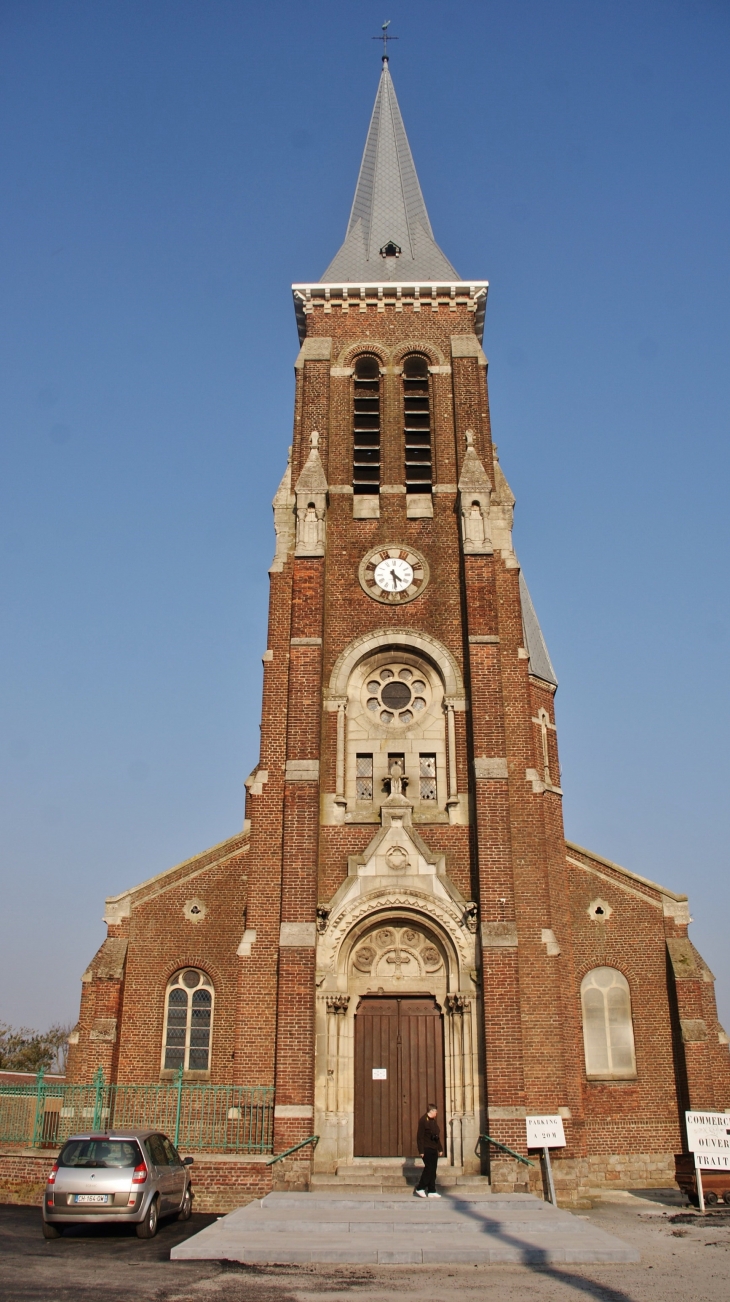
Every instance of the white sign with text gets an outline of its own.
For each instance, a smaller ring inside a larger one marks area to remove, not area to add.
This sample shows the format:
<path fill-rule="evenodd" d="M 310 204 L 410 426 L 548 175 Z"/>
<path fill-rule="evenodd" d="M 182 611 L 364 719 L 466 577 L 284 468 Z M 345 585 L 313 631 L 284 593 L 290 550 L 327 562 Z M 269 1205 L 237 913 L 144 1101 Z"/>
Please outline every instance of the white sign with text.
<path fill-rule="evenodd" d="M 687 1111 L 685 1115 L 689 1151 L 694 1154 L 695 1162 L 704 1169 L 730 1170 L 730 1113 L 692 1112 Z"/>
<path fill-rule="evenodd" d="M 374 1067 L 372 1070 L 372 1080 L 387 1080 L 387 1069 L 383 1067 Z"/>
<path fill-rule="evenodd" d="M 526 1142 L 528 1148 L 545 1148 L 566 1146 L 562 1116 L 557 1115 L 526 1116 Z"/>

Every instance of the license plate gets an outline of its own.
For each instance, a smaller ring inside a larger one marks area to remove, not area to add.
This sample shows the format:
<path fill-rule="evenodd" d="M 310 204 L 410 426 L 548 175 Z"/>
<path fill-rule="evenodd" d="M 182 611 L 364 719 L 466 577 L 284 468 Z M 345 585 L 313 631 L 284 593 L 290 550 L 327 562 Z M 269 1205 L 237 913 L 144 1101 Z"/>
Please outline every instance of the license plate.
<path fill-rule="evenodd" d="M 106 1204 L 109 1200 L 109 1195 L 105 1194 L 79 1194 L 74 1197 L 74 1202 L 77 1204 Z"/>

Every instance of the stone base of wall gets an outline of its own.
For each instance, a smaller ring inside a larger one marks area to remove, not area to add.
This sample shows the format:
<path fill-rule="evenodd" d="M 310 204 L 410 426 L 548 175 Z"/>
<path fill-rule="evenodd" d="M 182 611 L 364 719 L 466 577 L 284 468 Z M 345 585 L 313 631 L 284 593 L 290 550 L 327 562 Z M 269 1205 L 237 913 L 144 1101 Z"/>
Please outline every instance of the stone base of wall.
<path fill-rule="evenodd" d="M 311 1158 L 302 1158 L 297 1154 L 283 1160 L 271 1168 L 273 1175 L 273 1187 L 276 1191 L 303 1192 L 309 1191 L 312 1171 L 312 1163 Z"/>
<path fill-rule="evenodd" d="M 266 1195 L 273 1188 L 272 1171 L 278 1169 L 266 1166 L 266 1155 L 250 1155 L 245 1157 L 217 1154 L 196 1154 L 191 1172 L 194 1195 L 194 1209 L 199 1212 L 225 1213 Z M 57 1155 L 57 1149 L 42 1152 L 0 1149 L 0 1202 L 37 1206 L 41 1208 L 47 1175 Z M 287 1184 L 285 1177 L 277 1188 L 302 1188 L 302 1183 Z"/>
<path fill-rule="evenodd" d="M 264 1196 L 272 1190 L 308 1191 L 311 1163 L 293 1156 L 271 1167 L 266 1165 L 266 1155 L 239 1156 L 218 1154 L 196 1154 L 192 1171 L 195 1211 L 223 1214 Z M 657 1154 L 604 1154 L 575 1159 L 551 1159 L 558 1205 L 568 1207 L 590 1207 L 593 1200 L 610 1191 L 658 1188 L 676 1188 L 673 1153 Z M 0 1202 L 41 1206 L 46 1177 L 56 1155 L 55 1149 L 43 1152 L 0 1149 Z M 493 1193 L 522 1192 L 545 1196 L 540 1163 L 534 1157 L 535 1166 L 527 1167 L 510 1159 L 491 1161 L 491 1187 Z"/>
<path fill-rule="evenodd" d="M 562 1159 L 552 1154 L 551 1159 L 556 1196 L 559 1205 L 569 1207 L 590 1207 L 593 1200 L 608 1192 L 618 1190 L 661 1188 L 676 1188 L 674 1153 L 649 1154 L 632 1153 L 628 1154 L 600 1154 L 577 1159 Z M 544 1197 L 542 1168 L 535 1155 L 530 1159 L 536 1164 L 530 1168 L 511 1160 L 493 1160 L 491 1164 L 491 1185 L 493 1193 L 528 1192 Z"/>

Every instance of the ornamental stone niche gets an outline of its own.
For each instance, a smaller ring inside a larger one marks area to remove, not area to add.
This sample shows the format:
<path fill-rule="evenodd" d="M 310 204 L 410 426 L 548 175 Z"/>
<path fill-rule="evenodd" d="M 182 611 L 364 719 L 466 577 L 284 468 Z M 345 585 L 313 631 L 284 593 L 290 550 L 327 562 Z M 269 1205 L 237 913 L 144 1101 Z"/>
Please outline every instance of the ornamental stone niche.
<path fill-rule="evenodd" d="M 295 556 L 300 557 L 322 557 L 325 553 L 326 510 L 328 486 L 318 449 L 320 436 L 316 430 L 310 435 L 310 453 L 295 486 L 296 510 L 296 541 Z"/>
<path fill-rule="evenodd" d="M 474 447 L 474 433 L 470 430 L 466 430 L 467 447 L 458 486 L 460 497 L 460 505 L 462 524 L 462 543 L 465 554 L 493 554 L 490 529 L 491 483 Z"/>

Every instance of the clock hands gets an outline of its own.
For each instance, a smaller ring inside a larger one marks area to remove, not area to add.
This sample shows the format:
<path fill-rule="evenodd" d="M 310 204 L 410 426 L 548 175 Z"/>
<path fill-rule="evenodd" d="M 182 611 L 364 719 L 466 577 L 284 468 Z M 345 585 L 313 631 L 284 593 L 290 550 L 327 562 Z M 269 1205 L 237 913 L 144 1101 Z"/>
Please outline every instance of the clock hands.
<path fill-rule="evenodd" d="M 411 553 L 402 547 L 393 545 L 391 549 L 375 549 L 364 558 L 360 567 L 360 582 L 367 593 L 376 600 L 387 602 L 391 599 L 395 601 L 411 600 L 422 587 L 424 582 L 423 574 L 424 560 L 416 553 Z M 396 550 L 399 554 L 394 556 L 392 552 Z"/>

